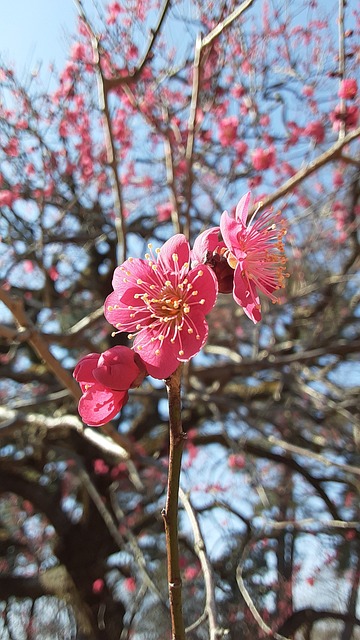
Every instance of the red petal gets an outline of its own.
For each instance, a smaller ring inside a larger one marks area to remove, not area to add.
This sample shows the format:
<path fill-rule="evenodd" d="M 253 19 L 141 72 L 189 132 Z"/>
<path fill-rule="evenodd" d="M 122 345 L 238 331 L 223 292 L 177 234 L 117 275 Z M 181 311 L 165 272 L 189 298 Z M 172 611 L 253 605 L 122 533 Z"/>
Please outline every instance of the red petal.
<path fill-rule="evenodd" d="M 175 270 L 173 255 L 175 254 L 178 256 L 177 261 L 179 269 L 186 263 L 189 263 L 190 259 L 190 247 L 188 242 L 183 234 L 177 234 L 172 237 L 161 247 L 158 258 L 158 264 L 166 276 L 169 271 L 171 272 Z"/>
<path fill-rule="evenodd" d="M 248 317 L 255 323 L 261 320 L 260 301 L 256 291 L 256 287 L 253 283 L 243 276 L 241 266 L 237 265 L 234 276 L 234 284 L 233 295 L 235 302 L 241 306 Z"/>
<path fill-rule="evenodd" d="M 249 192 L 243 196 L 240 200 L 236 208 L 236 214 L 235 216 L 237 221 L 241 223 L 244 226 L 246 226 L 248 214 L 248 210 L 251 197 L 251 192 Z"/>
<path fill-rule="evenodd" d="M 100 355 L 96 353 L 90 353 L 81 359 L 76 366 L 73 373 L 73 377 L 80 383 L 93 384 L 95 381 L 93 374 L 93 371 L 97 365 Z"/>
<path fill-rule="evenodd" d="M 90 426 L 99 426 L 105 424 L 117 415 L 128 399 L 128 393 L 125 391 L 113 391 L 104 387 L 99 384 L 95 384 L 88 389 L 80 399 L 78 407 L 79 412 L 84 422 Z"/>
<path fill-rule="evenodd" d="M 190 297 L 187 299 L 191 305 L 192 309 L 196 308 L 202 311 L 203 316 L 209 312 L 213 307 L 216 301 L 218 290 L 218 282 L 216 276 L 210 267 L 201 264 L 191 269 L 187 277 L 189 282 L 193 285 L 193 291 L 198 290 L 198 295 L 195 297 Z M 200 300 L 204 300 L 204 303 L 200 304 Z M 199 304 L 195 306 L 195 305 L 198 300 Z"/>
<path fill-rule="evenodd" d="M 93 373 L 95 379 L 101 384 L 113 390 L 117 390 L 124 391 L 129 389 L 134 381 L 138 376 L 140 372 L 139 368 L 134 361 L 134 352 L 128 347 L 119 345 L 112 348 L 101 354 L 96 368 Z"/>

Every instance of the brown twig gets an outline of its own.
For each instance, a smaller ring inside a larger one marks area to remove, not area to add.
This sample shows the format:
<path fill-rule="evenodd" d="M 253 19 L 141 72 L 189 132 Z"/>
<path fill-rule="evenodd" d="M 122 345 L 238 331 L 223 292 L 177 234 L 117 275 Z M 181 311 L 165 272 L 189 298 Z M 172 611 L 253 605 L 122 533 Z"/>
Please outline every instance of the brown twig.
<path fill-rule="evenodd" d="M 133 82 L 140 76 L 143 69 L 148 60 L 150 59 L 151 51 L 159 35 L 168 10 L 171 5 L 171 0 L 165 0 L 161 10 L 159 16 L 156 26 L 150 30 L 150 36 L 146 50 L 138 64 L 132 72 L 126 75 L 117 76 L 109 79 L 105 79 L 105 86 L 107 91 L 129 83 L 129 82 Z"/>
<path fill-rule="evenodd" d="M 339 81 L 343 80 L 345 76 L 345 43 L 344 30 L 345 8 L 345 0 L 339 0 L 338 17 L 338 32 L 339 44 L 338 61 L 339 59 L 338 67 Z M 338 139 L 341 140 L 344 138 L 346 132 L 345 121 L 344 119 L 346 110 L 346 102 L 344 98 L 340 98 L 340 121 L 339 134 Z"/>
<path fill-rule="evenodd" d="M 311 451 L 303 447 L 297 446 L 277 438 L 273 436 L 269 436 L 268 441 L 273 445 L 281 448 L 286 451 L 315 460 L 327 467 L 335 467 L 339 469 L 345 473 L 349 473 L 355 475 L 360 476 L 360 468 L 355 466 L 337 462 L 329 459 L 324 456 Z"/>
<path fill-rule="evenodd" d="M 26 314 L 22 300 L 11 295 L 5 290 L 0 288 L 0 299 L 8 308 L 11 311 L 17 326 L 17 340 L 27 342 L 38 356 L 46 365 L 49 370 L 53 373 L 62 386 L 66 387 L 77 402 L 82 394 L 78 384 L 67 370 L 63 368 L 59 361 L 52 354 L 46 340 L 37 330 Z M 134 452 L 134 447 L 130 441 L 123 435 L 118 433 L 111 423 L 107 423 L 101 427 L 102 432 L 114 441 L 116 444 L 130 452 Z"/>
<path fill-rule="evenodd" d="M 205 549 L 205 544 L 201 532 L 197 516 L 193 508 L 189 498 L 185 492 L 180 487 L 179 495 L 192 527 L 194 538 L 194 549 L 200 561 L 204 578 L 206 595 L 206 603 L 205 608 L 207 615 L 209 627 L 209 640 L 217 640 L 217 638 L 223 637 L 225 633 L 224 629 L 220 629 L 217 623 L 217 616 L 215 596 L 215 589 L 212 566 Z"/>
<path fill-rule="evenodd" d="M 200 82 L 202 59 L 204 53 L 208 46 L 242 14 L 255 0 L 246 0 L 236 9 L 216 26 L 203 40 L 200 34 L 196 38 L 193 68 L 193 79 L 189 118 L 188 119 L 188 131 L 186 149 L 185 155 L 187 164 L 187 171 L 188 175 L 187 180 L 187 206 L 185 214 L 184 233 L 189 239 L 190 233 L 190 216 L 192 195 L 193 175 L 193 155 L 195 138 L 196 116 L 201 82 Z"/>
<path fill-rule="evenodd" d="M 174 175 L 174 167 L 172 150 L 169 138 L 165 136 L 164 141 L 165 164 L 166 172 L 166 176 L 167 184 L 171 192 L 171 199 L 172 209 L 171 218 L 174 230 L 174 233 L 181 233 L 181 226 L 177 194 L 176 189 Z"/>
<path fill-rule="evenodd" d="M 190 216 L 193 180 L 193 155 L 195 136 L 196 114 L 198 102 L 200 84 L 201 62 L 201 54 L 202 44 L 200 33 L 196 39 L 193 68 L 193 79 L 192 92 L 188 125 L 188 131 L 186 149 L 185 155 L 187 164 L 187 207 L 185 215 L 185 222 L 184 231 L 187 238 L 189 239 L 190 233 Z"/>
<path fill-rule="evenodd" d="M 103 115 L 103 119 L 108 165 L 111 170 L 113 194 L 114 194 L 114 207 L 117 212 L 115 216 L 115 227 L 117 235 L 118 247 L 123 247 L 119 257 L 119 262 L 125 261 L 127 256 L 127 245 L 121 183 L 118 173 L 118 165 L 114 140 L 113 130 L 108 101 L 108 90 L 106 86 L 106 80 L 102 71 L 101 66 L 98 38 L 93 34 L 91 38 L 94 57 L 94 62 L 96 70 L 97 78 L 100 109 Z"/>
<path fill-rule="evenodd" d="M 267 197 L 262 200 L 261 206 L 257 206 L 259 210 L 266 208 L 290 192 L 305 179 L 329 162 L 337 160 L 341 155 L 341 150 L 348 144 L 359 137 L 360 137 L 360 126 L 346 135 L 345 137 L 338 141 L 322 154 L 299 171 L 282 185 L 282 186 Z"/>
<path fill-rule="evenodd" d="M 273 631 L 266 623 L 260 614 L 253 601 L 248 590 L 245 585 L 242 574 L 242 570 L 246 556 L 250 547 L 251 541 L 245 547 L 240 561 L 236 571 L 236 580 L 241 594 L 252 615 L 262 631 L 268 636 L 270 636 L 276 640 L 289 640 L 289 638 L 282 635 Z"/>
<path fill-rule="evenodd" d="M 240 16 L 246 9 L 250 7 L 254 0 L 246 0 L 238 7 L 226 18 L 222 21 L 203 39 L 202 44 L 202 48 L 204 48 L 211 44 L 215 38 L 216 38 L 225 30 L 230 26 L 232 22 Z"/>
<path fill-rule="evenodd" d="M 67 388 L 75 399 L 79 400 L 81 396 L 81 392 L 77 383 L 67 371 L 63 368 L 59 362 L 51 353 L 45 340 L 36 330 L 34 326 L 26 314 L 22 300 L 11 296 L 5 289 L 0 289 L 0 299 L 12 313 L 17 325 L 17 336 L 22 341 L 26 340 L 31 347 L 41 360 L 45 362 L 47 366 L 63 386 Z"/>
<path fill-rule="evenodd" d="M 185 435 L 182 430 L 181 411 L 181 377 L 182 365 L 166 380 L 169 406 L 169 427 L 170 431 L 169 438 L 169 463 L 166 505 L 162 515 L 164 520 L 166 541 L 168 570 L 168 580 L 172 633 L 172 640 L 185 640 L 185 630 L 182 612 L 182 583 L 180 574 L 178 538 L 178 506 L 179 486 L 183 446 Z"/>

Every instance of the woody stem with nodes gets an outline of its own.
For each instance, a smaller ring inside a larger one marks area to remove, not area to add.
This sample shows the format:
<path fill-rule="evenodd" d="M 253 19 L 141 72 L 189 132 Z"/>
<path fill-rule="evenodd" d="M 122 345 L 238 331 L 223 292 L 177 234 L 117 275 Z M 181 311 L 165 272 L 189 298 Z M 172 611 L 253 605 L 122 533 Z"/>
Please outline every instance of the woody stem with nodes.
<path fill-rule="evenodd" d="M 180 365 L 172 375 L 166 379 L 166 384 L 169 406 L 169 461 L 166 506 L 162 513 L 165 527 L 167 558 L 169 595 L 172 631 L 172 640 L 185 640 L 185 630 L 182 611 L 182 586 L 179 563 L 178 532 L 178 510 L 179 486 L 183 446 L 185 435 L 182 430 L 181 411 L 181 379 L 182 365 Z"/>

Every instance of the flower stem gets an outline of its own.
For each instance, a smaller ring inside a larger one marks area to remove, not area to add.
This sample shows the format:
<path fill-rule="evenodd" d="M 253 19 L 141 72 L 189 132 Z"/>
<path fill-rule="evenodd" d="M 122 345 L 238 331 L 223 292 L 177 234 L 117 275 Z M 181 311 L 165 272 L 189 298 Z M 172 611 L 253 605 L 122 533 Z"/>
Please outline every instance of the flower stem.
<path fill-rule="evenodd" d="M 182 611 L 182 586 L 179 563 L 178 532 L 178 512 L 179 484 L 183 446 L 185 435 L 182 430 L 181 413 L 181 377 L 182 365 L 166 380 L 169 406 L 169 425 L 170 429 L 169 460 L 167 495 L 166 505 L 163 514 L 165 529 L 167 554 L 168 580 L 172 633 L 172 640 L 185 640 L 185 630 Z"/>

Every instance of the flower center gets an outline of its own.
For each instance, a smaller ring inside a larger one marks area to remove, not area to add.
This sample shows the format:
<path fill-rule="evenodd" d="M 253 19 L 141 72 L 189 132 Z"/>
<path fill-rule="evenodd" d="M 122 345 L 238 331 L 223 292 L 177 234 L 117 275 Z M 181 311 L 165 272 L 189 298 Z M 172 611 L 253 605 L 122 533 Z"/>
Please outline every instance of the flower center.
<path fill-rule="evenodd" d="M 151 313 L 151 317 L 160 321 L 161 322 L 171 322 L 182 323 L 183 315 L 190 312 L 190 307 L 186 302 L 186 298 L 191 288 L 191 285 L 185 281 L 176 287 L 172 286 L 170 281 L 166 281 L 166 286 L 161 288 L 157 293 L 158 297 L 150 297 L 147 292 L 140 296 L 148 309 Z M 184 284 L 187 284 L 186 290 L 183 292 Z"/>

